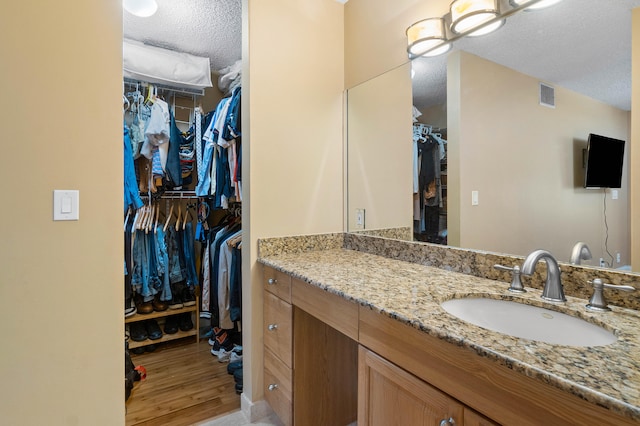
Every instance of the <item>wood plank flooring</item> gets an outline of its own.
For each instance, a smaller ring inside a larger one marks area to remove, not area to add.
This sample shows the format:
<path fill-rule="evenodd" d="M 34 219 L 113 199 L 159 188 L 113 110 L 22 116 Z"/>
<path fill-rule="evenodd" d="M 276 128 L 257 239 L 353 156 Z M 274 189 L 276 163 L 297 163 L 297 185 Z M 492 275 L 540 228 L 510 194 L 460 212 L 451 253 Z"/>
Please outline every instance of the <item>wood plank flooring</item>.
<path fill-rule="evenodd" d="M 126 425 L 163 426 L 186 426 L 240 409 L 240 398 L 235 392 L 235 383 L 233 377 L 227 373 L 227 363 L 219 363 L 216 357 L 211 354 L 206 340 L 201 340 L 198 346 L 191 338 L 160 345 L 156 351 L 139 355 L 132 354 L 133 364 L 145 366 L 148 375 L 144 381 L 136 382 L 130 397 L 126 404 Z"/>

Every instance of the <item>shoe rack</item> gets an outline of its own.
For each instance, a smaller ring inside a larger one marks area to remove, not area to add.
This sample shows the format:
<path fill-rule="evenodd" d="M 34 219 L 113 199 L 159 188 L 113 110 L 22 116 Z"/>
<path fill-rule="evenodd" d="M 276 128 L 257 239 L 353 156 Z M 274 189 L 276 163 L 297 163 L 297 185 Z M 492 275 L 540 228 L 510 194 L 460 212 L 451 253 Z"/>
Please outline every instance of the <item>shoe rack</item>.
<path fill-rule="evenodd" d="M 197 344 L 199 343 L 199 336 L 200 318 L 198 310 L 199 304 L 199 299 L 196 295 L 196 301 L 195 305 L 176 309 L 168 309 L 164 311 L 155 311 L 148 314 L 143 314 L 137 313 L 129 317 L 125 317 L 125 326 L 131 323 L 153 319 L 157 320 L 160 327 L 163 331 L 162 337 L 154 340 L 148 339 L 141 341 L 134 341 L 130 337 L 128 341 L 130 349 L 174 340 L 194 336 Z M 168 334 L 164 332 L 164 320 L 169 316 L 185 313 L 187 312 L 193 313 L 195 318 L 193 321 L 194 325 L 193 329 L 186 331 L 179 330 L 173 334 Z"/>

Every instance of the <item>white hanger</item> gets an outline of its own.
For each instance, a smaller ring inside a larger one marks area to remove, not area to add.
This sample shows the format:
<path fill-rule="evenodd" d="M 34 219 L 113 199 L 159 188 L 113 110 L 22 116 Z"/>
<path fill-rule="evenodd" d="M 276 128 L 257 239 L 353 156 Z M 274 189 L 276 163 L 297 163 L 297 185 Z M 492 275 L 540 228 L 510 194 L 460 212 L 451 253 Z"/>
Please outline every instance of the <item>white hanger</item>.
<path fill-rule="evenodd" d="M 174 208 L 174 204 L 172 202 L 169 213 L 167 216 L 166 221 L 163 228 L 163 232 L 164 230 L 165 234 L 169 224 L 169 223 L 173 213 Z"/>

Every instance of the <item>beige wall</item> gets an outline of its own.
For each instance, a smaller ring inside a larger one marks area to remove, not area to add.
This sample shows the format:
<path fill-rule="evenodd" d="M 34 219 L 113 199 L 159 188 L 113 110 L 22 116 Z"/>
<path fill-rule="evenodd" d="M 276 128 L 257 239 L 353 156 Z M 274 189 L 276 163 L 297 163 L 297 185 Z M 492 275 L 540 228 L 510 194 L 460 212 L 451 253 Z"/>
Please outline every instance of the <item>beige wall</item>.
<path fill-rule="evenodd" d="M 630 221 L 632 240 L 631 252 L 632 258 L 632 270 L 636 271 L 640 271 L 640 161 L 640 126 L 637 125 L 640 123 L 640 81 L 637 77 L 632 79 L 631 143 L 630 160 L 630 186 L 632 190 L 630 194 Z M 636 8 L 632 12 L 632 76 L 640 76 L 640 8 Z"/>
<path fill-rule="evenodd" d="M 250 380 L 245 379 L 245 394 L 254 401 L 262 397 L 262 289 L 260 268 L 256 263 L 256 240 L 264 237 L 332 232 L 341 232 L 343 228 L 343 149 L 342 145 L 343 119 L 343 52 L 344 6 L 334 1 L 303 0 L 245 1 L 245 59 L 245 73 L 243 77 L 243 111 L 243 179 L 244 185 L 243 225 L 248 251 L 243 276 L 252 278 L 243 282 L 243 308 L 245 355 L 245 375 L 250 374 Z"/>
<path fill-rule="evenodd" d="M 407 62 L 408 58 L 406 50 L 407 42 L 405 31 L 412 24 L 421 19 L 444 15 L 449 11 L 450 0 L 393 0 L 349 0 L 345 7 L 345 42 L 344 46 L 345 62 L 345 87 L 350 88 Z"/>
<path fill-rule="evenodd" d="M 356 225 L 355 210 L 365 208 L 365 229 L 372 229 L 407 227 L 412 227 L 412 181 L 413 177 L 412 154 L 412 94 L 409 64 L 405 64 L 375 79 L 368 81 L 349 90 L 347 99 L 349 120 L 348 125 L 348 231 L 360 229 Z"/>
<path fill-rule="evenodd" d="M 112 425 L 124 424 L 122 241 L 122 113 L 120 102 L 122 87 L 122 22 L 120 1 L 91 2 L 62 0 L 54 2 L 5 2 L 0 19 L 3 37 L 0 41 L 1 71 L 0 88 L 3 98 L 0 114 L 4 151 L 0 161 L 4 202 L 0 215 L 0 335 L 2 342 L 0 370 L 0 416 L 5 425 Z M 76 189 L 80 191 L 80 221 L 52 222 L 52 193 L 54 189 Z"/>
<path fill-rule="evenodd" d="M 556 86 L 556 109 L 540 106 L 538 100 L 539 80 L 463 52 L 459 62 L 459 81 L 455 72 L 449 73 L 448 85 L 460 84 L 460 96 L 447 100 L 452 109 L 448 114 L 449 128 L 456 128 L 459 133 L 449 134 L 449 147 L 456 144 L 459 151 L 460 246 L 465 247 L 525 255 L 536 248 L 546 248 L 561 260 L 568 261 L 573 243 L 585 240 L 596 259 L 590 263 L 595 265 L 599 257 L 611 260 L 604 252 L 605 230 L 603 207 L 603 190 L 587 190 L 582 187 L 582 151 L 591 132 L 629 141 L 629 113 Z M 624 168 L 623 183 L 618 200 L 611 200 L 611 190 L 607 190 L 607 218 L 609 229 L 608 249 L 613 254 L 621 252 L 622 262 L 613 266 L 628 264 L 630 259 L 629 216 L 629 165 L 627 161 Z M 471 206 L 471 190 L 479 191 L 479 206 Z"/>

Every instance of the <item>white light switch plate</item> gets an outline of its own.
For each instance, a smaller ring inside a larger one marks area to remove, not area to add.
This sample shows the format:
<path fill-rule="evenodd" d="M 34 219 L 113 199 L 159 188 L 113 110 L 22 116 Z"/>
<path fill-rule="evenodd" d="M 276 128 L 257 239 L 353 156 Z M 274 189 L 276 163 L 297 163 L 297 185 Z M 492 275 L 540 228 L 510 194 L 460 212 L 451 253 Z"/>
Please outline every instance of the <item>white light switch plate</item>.
<path fill-rule="evenodd" d="M 355 223 L 355 228 L 358 229 L 364 229 L 365 225 L 365 209 L 356 209 L 356 215 L 355 213 L 356 218 Z"/>
<path fill-rule="evenodd" d="M 53 221 L 60 221 L 79 220 L 79 190 L 54 190 L 53 199 Z"/>

